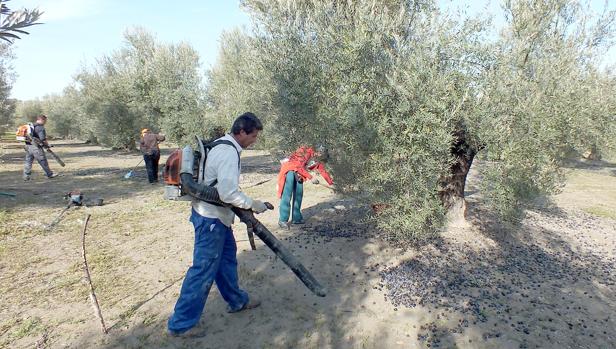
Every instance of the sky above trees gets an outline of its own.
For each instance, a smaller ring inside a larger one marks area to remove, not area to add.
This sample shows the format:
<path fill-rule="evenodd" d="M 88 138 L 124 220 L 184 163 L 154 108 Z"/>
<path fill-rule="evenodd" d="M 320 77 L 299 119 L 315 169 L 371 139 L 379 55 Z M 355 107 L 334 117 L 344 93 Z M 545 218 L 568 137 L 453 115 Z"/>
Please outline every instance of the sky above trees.
<path fill-rule="evenodd" d="M 199 0 L 185 0 L 180 3 L 154 0 L 108 1 L 96 0 L 12 0 L 11 5 L 13 9 L 38 7 L 45 12 L 42 18 L 43 25 L 31 28 L 31 34 L 13 45 L 16 59 L 13 63 L 17 78 L 12 91 L 12 97 L 23 100 L 39 97 L 53 93 L 60 93 L 83 64 L 90 65 L 98 58 L 122 45 L 123 33 L 127 28 L 140 26 L 157 35 L 158 39 L 167 42 L 186 41 L 196 49 L 200 56 L 202 69 L 209 69 L 216 60 L 220 35 L 223 31 L 249 24 L 249 17 L 240 9 L 239 1 Z M 472 15 L 482 12 L 495 13 L 495 22 L 497 26 L 503 21 L 499 14 L 499 1 L 493 0 L 454 1 L 449 0 L 438 0 L 442 6 Z M 606 2 L 602 0 L 591 0 L 593 10 L 600 11 Z M 616 51 L 612 50 L 607 57 L 607 64 L 616 64 Z M 607 6 L 616 10 L 616 2 Z"/>
<path fill-rule="evenodd" d="M 17 57 L 13 65 L 18 76 L 12 92 L 13 97 L 24 100 L 42 96 L 49 93 L 58 93 L 67 86 L 81 65 L 94 63 L 95 59 L 120 47 L 124 39 L 123 32 L 129 27 L 140 26 L 157 35 L 158 39 L 165 42 L 187 41 L 198 51 L 204 68 L 208 68 L 216 59 L 219 36 L 223 30 L 249 23 L 248 16 L 240 10 L 238 1 L 198 0 L 184 0 L 180 3 L 154 0 L 109 1 L 95 0 L 14 0 L 10 4 L 14 9 L 40 7 L 44 12 L 42 19 L 43 25 L 31 28 L 30 34 L 14 44 L 14 51 Z"/>

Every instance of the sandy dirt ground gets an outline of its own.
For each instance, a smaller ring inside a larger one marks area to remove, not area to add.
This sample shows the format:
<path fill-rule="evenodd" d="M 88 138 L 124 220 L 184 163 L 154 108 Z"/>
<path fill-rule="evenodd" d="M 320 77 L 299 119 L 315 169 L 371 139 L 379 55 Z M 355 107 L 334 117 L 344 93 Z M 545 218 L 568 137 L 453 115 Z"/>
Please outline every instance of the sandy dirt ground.
<path fill-rule="evenodd" d="M 517 227 L 503 227 L 481 208 L 480 195 L 469 186 L 470 227 L 450 229 L 429 243 L 403 250 L 387 244 L 372 226 L 367 209 L 320 186 L 306 184 L 303 208 L 307 224 L 284 231 L 276 227 L 277 211 L 270 211 L 257 217 L 283 241 L 328 290 L 327 298 L 313 296 L 284 264 L 257 238 L 257 251 L 250 250 L 244 224 L 235 223 L 241 286 L 263 302 L 261 308 L 228 315 L 225 303 L 214 286 L 200 324 L 208 334 L 202 339 L 178 339 L 165 336 L 166 321 L 177 298 L 183 277 L 192 259 L 193 230 L 189 222 L 190 203 L 163 200 L 163 184 L 148 185 L 142 165 L 136 172 L 136 177 L 128 180 L 122 176 L 140 161 L 140 154 L 118 152 L 77 142 L 56 141 L 55 152 L 67 162 L 63 169 L 50 159 L 50 165 L 63 176 L 47 181 L 36 164 L 32 182 L 22 182 L 23 151 L 17 142 L 0 142 L 0 192 L 16 194 L 15 198 L 0 194 L 0 348 L 476 348 L 616 348 L 616 166 L 611 162 L 575 163 L 567 171 L 568 181 L 561 194 L 528 210 L 526 217 Z M 243 173 L 241 183 L 249 195 L 279 205 L 275 193 L 277 161 L 262 151 L 245 151 L 242 158 Z M 84 284 L 81 255 L 81 230 L 86 213 L 91 214 L 87 238 L 88 257 L 93 281 L 110 334 L 103 335 L 88 299 L 88 287 Z M 53 229 L 45 229 L 66 205 L 63 194 L 74 189 L 80 189 L 87 198 L 103 197 L 104 206 L 71 208 Z M 170 152 L 164 148 L 161 164 Z M 259 186 L 250 185 L 272 178 Z"/>

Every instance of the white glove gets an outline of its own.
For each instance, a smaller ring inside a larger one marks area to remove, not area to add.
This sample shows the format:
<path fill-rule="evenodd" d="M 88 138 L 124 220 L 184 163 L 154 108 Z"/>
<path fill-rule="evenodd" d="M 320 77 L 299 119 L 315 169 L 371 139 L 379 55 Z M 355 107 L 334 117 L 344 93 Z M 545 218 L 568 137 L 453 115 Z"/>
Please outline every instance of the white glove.
<path fill-rule="evenodd" d="M 264 212 L 268 209 L 267 207 L 262 201 L 258 200 L 253 200 L 252 207 L 251 205 L 251 210 L 259 214 Z"/>

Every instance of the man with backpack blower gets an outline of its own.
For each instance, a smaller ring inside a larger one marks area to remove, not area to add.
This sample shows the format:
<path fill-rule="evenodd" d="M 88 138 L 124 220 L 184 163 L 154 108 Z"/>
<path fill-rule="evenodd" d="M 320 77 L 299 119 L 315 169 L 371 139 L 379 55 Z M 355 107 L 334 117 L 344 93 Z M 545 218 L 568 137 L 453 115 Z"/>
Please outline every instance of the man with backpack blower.
<path fill-rule="evenodd" d="M 204 335 L 203 330 L 196 327 L 203 311 L 211 286 L 215 281 L 223 299 L 228 303 L 228 312 L 232 313 L 254 308 L 260 305 L 259 301 L 249 297 L 247 293 L 239 287 L 236 254 L 237 248 L 231 227 L 236 216 L 231 207 L 217 205 L 200 200 L 193 200 L 191 218 L 195 231 L 195 240 L 192 265 L 188 270 L 172 315 L 168 321 L 168 334 L 172 336 L 187 337 L 199 337 Z M 241 209 L 249 209 L 260 214 L 268 209 L 264 202 L 250 198 L 239 189 L 240 162 L 240 152 L 254 143 L 263 127 L 260 120 L 252 113 L 241 114 L 234 122 L 230 133 L 208 145 L 209 151 L 202 167 L 203 177 L 198 180 L 200 184 L 215 187 L 222 202 Z"/>
<path fill-rule="evenodd" d="M 47 178 L 49 179 L 57 177 L 59 175 L 52 172 L 50 168 L 46 157 L 43 148 L 49 148 L 50 146 L 47 141 L 45 128 L 44 126 L 47 120 L 47 116 L 42 114 L 37 117 L 35 124 L 29 124 L 20 126 L 16 134 L 18 140 L 25 142 L 24 148 L 26 153 L 23 176 L 23 181 L 29 181 L 31 178 L 32 165 L 35 158 L 44 171 Z"/>

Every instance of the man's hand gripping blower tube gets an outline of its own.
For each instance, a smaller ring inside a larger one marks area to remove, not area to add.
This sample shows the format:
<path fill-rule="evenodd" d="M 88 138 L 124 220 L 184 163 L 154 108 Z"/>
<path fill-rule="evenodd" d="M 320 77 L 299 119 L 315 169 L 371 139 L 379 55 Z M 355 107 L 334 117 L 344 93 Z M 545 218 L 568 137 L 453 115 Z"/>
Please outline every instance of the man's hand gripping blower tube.
<path fill-rule="evenodd" d="M 326 296 L 326 290 L 310 273 L 292 253 L 259 221 L 254 216 L 253 211 L 262 211 L 262 207 L 253 207 L 253 209 L 243 209 L 236 207 L 231 207 L 232 211 L 237 215 L 242 222 L 249 226 L 252 226 L 255 234 L 288 266 L 305 285 L 309 289 L 316 295 L 322 297 Z M 195 154 L 189 145 L 182 149 L 181 154 L 179 177 L 179 189 L 182 194 L 187 194 L 195 198 L 215 205 L 224 206 L 230 206 L 221 201 L 218 192 L 215 187 L 210 186 L 198 183 L 193 176 L 195 169 L 195 158 L 199 159 L 199 155 L 195 156 Z M 265 202 L 264 205 L 270 210 L 274 208 L 272 204 Z M 198 143 L 202 151 L 204 151 L 202 141 L 198 138 Z M 260 206 L 261 202 L 255 202 L 254 206 Z M 169 160 L 165 169 L 166 173 L 169 167 Z M 167 182 L 167 173 L 165 179 Z"/>

